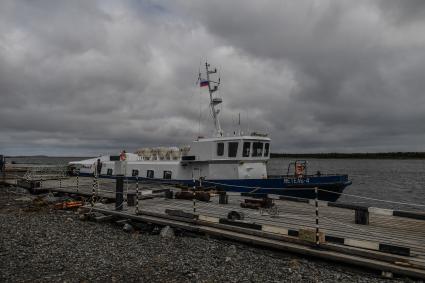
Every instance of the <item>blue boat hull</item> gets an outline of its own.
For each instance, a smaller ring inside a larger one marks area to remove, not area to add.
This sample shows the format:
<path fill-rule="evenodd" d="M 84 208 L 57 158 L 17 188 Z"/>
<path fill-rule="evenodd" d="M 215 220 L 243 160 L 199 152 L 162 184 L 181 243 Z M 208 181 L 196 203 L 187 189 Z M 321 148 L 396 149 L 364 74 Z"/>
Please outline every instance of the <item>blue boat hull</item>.
<path fill-rule="evenodd" d="M 294 197 L 314 199 L 315 195 L 314 187 L 318 187 L 318 196 L 320 200 L 331 201 L 336 201 L 340 196 L 344 189 L 352 183 L 346 175 L 332 175 L 318 176 L 314 175 L 298 178 L 291 176 L 281 176 L 263 179 L 244 179 L 202 180 L 200 185 L 199 181 L 187 180 L 153 179 L 142 177 L 138 177 L 138 181 L 145 181 L 172 184 L 177 184 L 189 186 L 195 186 L 212 187 L 229 192 L 251 193 L 260 195 L 263 194 L 274 194 Z M 115 176 L 101 175 L 100 178 L 115 178 Z M 126 177 L 130 180 L 136 180 L 136 177 Z M 92 174 L 81 174 L 81 175 L 92 176 Z"/>

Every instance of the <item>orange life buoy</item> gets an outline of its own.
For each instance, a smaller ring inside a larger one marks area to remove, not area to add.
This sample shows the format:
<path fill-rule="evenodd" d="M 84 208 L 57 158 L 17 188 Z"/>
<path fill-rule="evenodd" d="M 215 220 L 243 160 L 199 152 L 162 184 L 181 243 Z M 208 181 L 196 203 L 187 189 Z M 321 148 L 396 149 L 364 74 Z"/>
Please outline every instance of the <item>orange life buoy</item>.
<path fill-rule="evenodd" d="M 122 151 L 120 155 L 120 159 L 121 161 L 125 161 L 126 159 L 126 152 L 124 151 Z"/>
<path fill-rule="evenodd" d="M 302 164 L 296 164 L 295 168 L 295 172 L 296 176 L 300 176 L 304 175 L 304 165 Z"/>

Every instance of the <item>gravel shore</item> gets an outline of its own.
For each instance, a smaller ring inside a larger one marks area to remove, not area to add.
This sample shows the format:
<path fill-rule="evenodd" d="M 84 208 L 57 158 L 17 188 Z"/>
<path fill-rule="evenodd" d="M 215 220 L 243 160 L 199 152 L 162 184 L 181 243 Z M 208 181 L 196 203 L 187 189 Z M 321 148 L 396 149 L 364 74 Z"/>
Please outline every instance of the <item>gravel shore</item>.
<path fill-rule="evenodd" d="M 31 201 L 25 196 L 5 192 L 5 188 L 0 188 L 0 220 L 1 226 L 0 235 L 1 239 L 0 250 L 0 282 L 184 282 L 361 282 L 411 282 L 406 277 L 389 280 L 382 279 L 379 274 L 314 259 L 306 259 L 295 255 L 282 253 L 207 237 L 182 234 L 170 239 L 156 234 L 132 232 L 128 234 L 122 230 L 122 226 L 111 223 L 97 223 L 79 220 L 75 211 L 55 210 L 48 206 L 34 207 Z"/>

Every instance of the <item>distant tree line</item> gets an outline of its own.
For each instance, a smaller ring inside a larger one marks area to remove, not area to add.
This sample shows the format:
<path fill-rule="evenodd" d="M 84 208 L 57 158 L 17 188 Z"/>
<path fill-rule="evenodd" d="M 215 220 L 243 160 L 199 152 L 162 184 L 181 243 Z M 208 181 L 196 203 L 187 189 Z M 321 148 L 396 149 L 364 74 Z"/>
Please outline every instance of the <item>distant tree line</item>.
<path fill-rule="evenodd" d="M 281 153 L 270 153 L 271 158 L 308 158 L 331 159 L 425 159 L 425 152 L 387 152 L 385 153 L 311 153 L 303 154 Z"/>

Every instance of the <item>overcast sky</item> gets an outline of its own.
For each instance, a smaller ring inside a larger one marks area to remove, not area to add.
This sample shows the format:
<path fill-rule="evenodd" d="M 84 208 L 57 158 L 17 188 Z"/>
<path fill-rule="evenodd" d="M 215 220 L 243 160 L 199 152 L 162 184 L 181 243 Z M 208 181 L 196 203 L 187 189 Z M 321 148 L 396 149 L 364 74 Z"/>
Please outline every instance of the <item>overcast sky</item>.
<path fill-rule="evenodd" d="M 225 133 L 231 133 L 236 127 L 238 112 L 241 116 L 241 126 L 244 131 L 268 132 L 272 137 L 272 152 L 352 152 L 425 151 L 425 0 L 345 1 L 341 0 L 211 1 L 28 1 L 2 0 L 0 7 L 0 154 L 93 155 L 116 152 L 122 149 L 132 151 L 142 146 L 179 145 L 188 143 L 199 134 L 211 135 L 212 125 L 208 110 L 208 93 L 195 85 L 200 62 L 207 60 L 219 69 L 222 84 L 218 94 L 224 101 L 220 114 Z"/>

